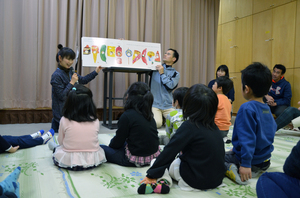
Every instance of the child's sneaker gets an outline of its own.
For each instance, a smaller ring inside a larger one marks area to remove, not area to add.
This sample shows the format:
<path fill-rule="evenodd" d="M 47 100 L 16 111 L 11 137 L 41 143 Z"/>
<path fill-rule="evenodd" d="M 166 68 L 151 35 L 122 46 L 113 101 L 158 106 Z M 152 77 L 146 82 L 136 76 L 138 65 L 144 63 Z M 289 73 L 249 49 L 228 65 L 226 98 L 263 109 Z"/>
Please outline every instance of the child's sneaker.
<path fill-rule="evenodd" d="M 44 134 L 44 130 L 39 130 L 38 132 L 31 134 L 31 137 L 34 139 L 40 137 Z"/>
<path fill-rule="evenodd" d="M 240 175 L 239 175 L 237 166 L 235 164 L 231 164 L 229 168 L 226 172 L 225 175 L 232 180 L 241 185 L 246 185 L 247 183 L 246 181 L 244 182 L 241 181 Z"/>
<path fill-rule="evenodd" d="M 53 129 L 50 129 L 47 133 L 42 136 L 43 140 L 44 140 L 44 144 L 45 144 L 53 137 L 55 132 L 54 131 Z"/>

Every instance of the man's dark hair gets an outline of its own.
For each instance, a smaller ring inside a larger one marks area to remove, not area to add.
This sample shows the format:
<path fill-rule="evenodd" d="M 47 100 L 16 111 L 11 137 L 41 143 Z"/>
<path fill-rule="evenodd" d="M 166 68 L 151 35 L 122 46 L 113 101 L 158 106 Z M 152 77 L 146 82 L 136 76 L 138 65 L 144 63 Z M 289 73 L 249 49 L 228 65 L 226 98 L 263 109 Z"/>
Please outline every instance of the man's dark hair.
<path fill-rule="evenodd" d="M 272 76 L 271 72 L 268 67 L 258 62 L 253 62 L 255 63 L 251 64 L 241 71 L 241 77 L 243 89 L 244 90 L 246 85 L 251 88 L 254 96 L 257 97 L 262 97 L 268 93 L 270 88 L 272 84 Z"/>
<path fill-rule="evenodd" d="M 174 64 L 178 61 L 179 57 L 179 52 L 178 54 L 177 50 L 171 48 L 167 49 L 173 51 L 173 57 L 177 58 L 176 59 L 173 64 Z"/>
<path fill-rule="evenodd" d="M 276 64 L 273 68 L 273 70 L 276 68 L 281 70 L 281 73 L 282 75 L 285 74 L 286 70 L 285 66 L 281 64 Z"/>

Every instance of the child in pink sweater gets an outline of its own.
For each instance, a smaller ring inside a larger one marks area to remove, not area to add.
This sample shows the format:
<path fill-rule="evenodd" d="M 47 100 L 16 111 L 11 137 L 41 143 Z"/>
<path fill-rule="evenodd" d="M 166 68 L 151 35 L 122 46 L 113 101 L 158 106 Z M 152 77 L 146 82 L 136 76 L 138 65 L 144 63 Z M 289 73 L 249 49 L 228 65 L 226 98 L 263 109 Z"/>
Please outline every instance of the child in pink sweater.
<path fill-rule="evenodd" d="M 99 145 L 98 135 L 99 129 L 99 120 L 97 119 L 96 108 L 92 99 L 92 92 L 86 87 L 80 84 L 78 84 L 70 91 L 62 112 L 63 116 L 60 121 L 58 139 L 59 145 L 55 145 L 55 142 L 50 142 L 49 147 L 53 152 L 53 158 L 54 164 L 60 167 L 69 169 L 70 170 L 83 170 L 95 167 L 106 161 L 104 150 Z"/>

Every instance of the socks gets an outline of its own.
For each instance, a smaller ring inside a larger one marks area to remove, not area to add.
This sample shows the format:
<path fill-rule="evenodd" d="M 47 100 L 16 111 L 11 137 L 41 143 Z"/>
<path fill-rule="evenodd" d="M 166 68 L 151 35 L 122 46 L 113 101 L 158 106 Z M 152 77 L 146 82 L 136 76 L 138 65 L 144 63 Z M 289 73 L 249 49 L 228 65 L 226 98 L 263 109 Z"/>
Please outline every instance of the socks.
<path fill-rule="evenodd" d="M 55 143 L 56 142 L 50 141 L 48 144 L 48 148 L 53 151 L 54 149 L 55 148 L 59 145 Z"/>
<path fill-rule="evenodd" d="M 51 129 L 46 133 L 42 136 L 42 137 L 44 141 L 44 145 L 45 144 L 54 136 L 54 131 L 55 130 Z"/>
<path fill-rule="evenodd" d="M 145 184 L 143 183 L 139 186 L 138 191 L 139 194 L 147 194 L 154 193 L 165 194 L 169 193 L 170 189 L 169 184 L 167 180 L 164 179 L 157 182 L 158 183 L 150 184 Z"/>
<path fill-rule="evenodd" d="M 38 132 L 31 134 L 31 137 L 34 139 L 40 137 L 44 134 L 44 130 L 39 130 Z"/>
<path fill-rule="evenodd" d="M 3 193 L 10 192 L 14 193 L 18 193 L 17 191 L 19 188 L 19 183 L 17 181 L 19 177 L 21 169 L 21 167 L 17 167 L 14 171 L 1 182 L 0 183 L 1 186 L 3 190 Z"/>
<path fill-rule="evenodd" d="M 226 171 L 225 175 L 232 180 L 241 185 L 246 185 L 247 183 L 246 181 L 242 182 L 240 176 L 238 172 L 238 169 L 236 165 L 235 164 L 231 164 L 227 171 Z"/>

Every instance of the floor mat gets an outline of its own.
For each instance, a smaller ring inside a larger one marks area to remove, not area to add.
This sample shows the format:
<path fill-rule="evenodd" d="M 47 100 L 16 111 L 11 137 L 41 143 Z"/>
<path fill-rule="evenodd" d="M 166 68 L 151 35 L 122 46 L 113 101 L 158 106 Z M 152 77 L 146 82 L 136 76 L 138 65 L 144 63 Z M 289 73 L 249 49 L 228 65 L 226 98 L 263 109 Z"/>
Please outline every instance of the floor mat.
<path fill-rule="evenodd" d="M 142 197 L 137 194 L 137 189 L 141 180 L 145 177 L 148 167 L 138 168 L 128 168 L 109 163 L 105 163 L 93 169 L 78 172 L 65 170 L 54 166 L 51 156 L 52 152 L 49 150 L 47 145 L 43 145 L 28 149 L 19 150 L 15 153 L 11 154 L 6 153 L 0 154 L 0 182 L 18 166 L 22 168 L 19 180 L 20 184 L 20 196 L 26 198 L 54 198 L 52 197 L 61 198 L 73 197 L 76 198 L 86 198 L 101 197 L 105 198 L 122 197 Z M 238 197 L 256 197 L 256 191 L 255 189 L 257 178 L 250 179 L 249 184 L 244 186 L 238 185 L 225 177 L 223 181 L 224 186 L 211 190 L 196 192 L 187 192 L 180 190 L 178 186 L 174 183 L 169 194 L 165 195 L 154 194 L 146 195 L 147 198 L 156 197 L 170 197 L 174 198 L 191 197 Z M 282 168 L 285 160 L 292 148 L 300 140 L 300 133 L 296 133 L 284 130 L 281 130 L 276 133 L 274 144 L 274 150 L 272 154 L 271 165 L 268 171 L 273 172 L 277 171 L 282 172 Z M 108 144 L 115 133 L 99 134 L 99 140 L 100 144 Z M 231 150 L 232 144 L 224 144 L 226 150 Z M 161 129 L 160 134 L 165 133 Z M 231 129 L 228 136 L 231 137 Z"/>

